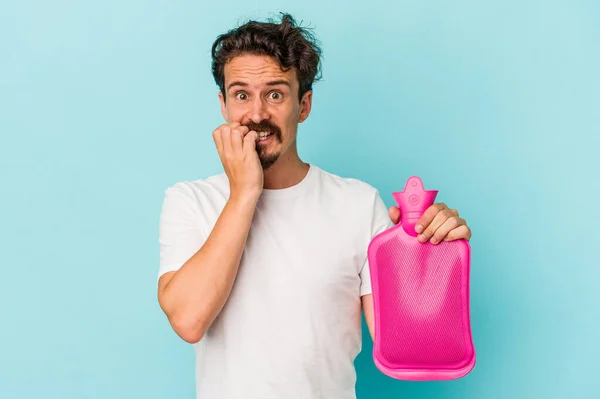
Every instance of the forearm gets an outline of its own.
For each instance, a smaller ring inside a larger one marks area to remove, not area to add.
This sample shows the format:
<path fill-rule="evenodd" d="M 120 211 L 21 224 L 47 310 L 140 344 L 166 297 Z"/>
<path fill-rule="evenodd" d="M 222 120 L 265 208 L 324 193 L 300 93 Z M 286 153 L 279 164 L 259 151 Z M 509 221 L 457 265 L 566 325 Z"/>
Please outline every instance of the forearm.
<path fill-rule="evenodd" d="M 161 292 L 159 300 L 175 331 L 187 341 L 192 342 L 199 340 L 212 323 L 224 306 L 233 286 L 256 206 L 256 198 L 252 196 L 231 198 L 226 204 L 211 233 L 204 244 L 173 276 Z"/>

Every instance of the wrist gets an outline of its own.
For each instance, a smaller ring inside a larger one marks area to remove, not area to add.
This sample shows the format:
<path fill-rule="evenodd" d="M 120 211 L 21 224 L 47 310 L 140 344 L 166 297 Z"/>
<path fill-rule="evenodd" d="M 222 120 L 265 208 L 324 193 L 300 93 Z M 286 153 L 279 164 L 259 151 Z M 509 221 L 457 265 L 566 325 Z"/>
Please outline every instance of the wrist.
<path fill-rule="evenodd" d="M 248 206 L 255 206 L 257 201 L 260 196 L 261 191 L 256 191 L 232 192 L 230 196 L 229 201 L 237 204 Z"/>

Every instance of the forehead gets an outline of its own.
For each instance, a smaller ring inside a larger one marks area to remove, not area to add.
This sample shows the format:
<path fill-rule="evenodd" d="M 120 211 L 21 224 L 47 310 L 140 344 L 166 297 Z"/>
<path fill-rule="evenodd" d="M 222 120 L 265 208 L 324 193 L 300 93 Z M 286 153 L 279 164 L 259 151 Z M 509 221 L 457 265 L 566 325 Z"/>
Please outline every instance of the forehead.
<path fill-rule="evenodd" d="M 271 81 L 278 80 L 286 80 L 293 88 L 297 83 L 295 68 L 292 68 L 284 73 L 281 69 L 280 66 L 276 60 L 270 57 L 261 55 L 241 55 L 233 58 L 226 64 L 224 70 L 226 89 L 230 82 L 239 81 L 246 83 L 251 86 L 261 86 L 266 84 Z"/>

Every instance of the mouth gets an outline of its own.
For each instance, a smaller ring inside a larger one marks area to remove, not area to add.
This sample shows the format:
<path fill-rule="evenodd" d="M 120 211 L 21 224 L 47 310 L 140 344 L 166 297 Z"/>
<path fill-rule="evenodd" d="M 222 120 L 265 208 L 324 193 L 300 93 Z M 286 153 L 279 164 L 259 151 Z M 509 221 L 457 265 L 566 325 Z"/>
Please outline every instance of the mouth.
<path fill-rule="evenodd" d="M 261 143 L 269 141 L 274 135 L 273 133 L 269 132 L 258 132 L 257 143 Z"/>

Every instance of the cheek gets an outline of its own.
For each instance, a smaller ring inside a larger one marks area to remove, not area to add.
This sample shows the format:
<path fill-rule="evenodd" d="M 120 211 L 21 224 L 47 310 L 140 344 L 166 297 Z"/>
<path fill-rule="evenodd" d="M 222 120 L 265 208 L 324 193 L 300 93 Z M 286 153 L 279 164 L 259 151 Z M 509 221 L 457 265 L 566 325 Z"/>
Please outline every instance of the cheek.
<path fill-rule="evenodd" d="M 286 112 L 281 120 L 281 125 L 286 131 L 288 135 L 297 125 L 298 121 L 298 114 L 296 109 L 292 109 L 287 111 Z"/>
<path fill-rule="evenodd" d="M 242 119 L 244 114 L 242 109 L 234 104 L 228 104 L 226 108 L 229 121 L 227 122 L 241 122 L 241 118 Z"/>

